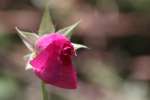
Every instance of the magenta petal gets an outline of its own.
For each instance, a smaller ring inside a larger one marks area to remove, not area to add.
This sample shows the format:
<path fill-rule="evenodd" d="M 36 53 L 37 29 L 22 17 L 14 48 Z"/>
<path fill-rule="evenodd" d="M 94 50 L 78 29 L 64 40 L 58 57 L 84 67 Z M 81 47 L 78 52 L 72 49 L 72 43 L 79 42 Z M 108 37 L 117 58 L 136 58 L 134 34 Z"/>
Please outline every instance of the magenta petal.
<path fill-rule="evenodd" d="M 77 81 L 76 72 L 72 64 L 71 57 L 69 56 L 64 56 L 63 59 L 60 55 L 61 46 L 59 45 L 57 45 L 66 41 L 59 40 L 61 41 L 56 41 L 59 43 L 50 43 L 47 48 L 43 50 L 30 62 L 33 67 L 33 69 L 37 76 L 43 80 L 45 82 L 49 84 L 51 84 L 60 87 L 70 89 L 75 89 L 77 86 Z"/>
<path fill-rule="evenodd" d="M 52 43 L 53 41 L 55 41 L 55 40 L 60 40 L 56 42 L 60 42 L 60 45 L 61 43 L 69 39 L 66 38 L 65 36 L 61 35 L 60 33 L 51 33 L 51 34 L 46 34 L 39 38 L 38 41 L 36 42 L 36 48 L 41 50 L 40 51 L 43 50 L 48 47 L 47 47 L 50 43 Z M 60 41 L 61 40 L 61 41 Z"/>

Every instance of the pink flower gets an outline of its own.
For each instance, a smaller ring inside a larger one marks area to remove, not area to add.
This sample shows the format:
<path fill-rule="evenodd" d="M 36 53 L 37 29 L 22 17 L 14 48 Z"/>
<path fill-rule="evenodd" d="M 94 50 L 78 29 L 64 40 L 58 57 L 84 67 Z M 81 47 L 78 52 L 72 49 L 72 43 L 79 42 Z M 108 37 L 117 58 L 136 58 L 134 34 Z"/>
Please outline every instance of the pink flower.
<path fill-rule="evenodd" d="M 42 36 L 38 39 L 36 43 L 37 54 L 35 58 L 32 60 L 30 62 L 33 67 L 33 71 L 35 72 L 38 77 L 46 83 L 54 85 L 60 87 L 70 89 L 75 89 L 77 86 L 77 81 L 76 72 L 72 64 L 72 56 L 76 55 L 75 54 L 75 50 L 70 41 L 70 40 L 61 34 L 59 33 L 53 33 Z"/>

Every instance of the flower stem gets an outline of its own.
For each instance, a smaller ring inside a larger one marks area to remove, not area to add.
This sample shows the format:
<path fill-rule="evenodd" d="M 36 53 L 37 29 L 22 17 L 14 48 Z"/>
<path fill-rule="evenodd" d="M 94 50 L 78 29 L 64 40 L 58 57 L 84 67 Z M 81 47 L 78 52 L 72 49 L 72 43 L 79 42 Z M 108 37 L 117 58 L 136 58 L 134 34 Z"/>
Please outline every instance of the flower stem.
<path fill-rule="evenodd" d="M 45 84 L 42 80 L 41 83 L 41 88 L 43 99 L 44 100 L 48 100 L 48 93 L 46 89 Z"/>

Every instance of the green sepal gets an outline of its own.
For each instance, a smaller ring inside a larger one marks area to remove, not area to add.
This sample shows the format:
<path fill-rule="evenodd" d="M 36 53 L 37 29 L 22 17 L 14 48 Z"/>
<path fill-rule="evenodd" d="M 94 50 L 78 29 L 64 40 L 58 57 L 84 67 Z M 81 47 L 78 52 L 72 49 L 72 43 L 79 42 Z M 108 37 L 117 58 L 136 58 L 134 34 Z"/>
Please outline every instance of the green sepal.
<path fill-rule="evenodd" d="M 49 9 L 48 5 L 47 5 L 44 10 L 44 11 L 41 21 L 38 33 L 40 34 L 38 35 L 43 35 L 49 33 L 55 32 L 55 28 L 52 21 L 49 11 Z"/>
<path fill-rule="evenodd" d="M 28 49 L 32 52 L 33 52 L 35 47 L 35 43 L 39 37 L 37 34 L 29 32 L 22 31 L 20 30 L 16 27 L 16 31 L 17 31 L 20 37 Z"/>
<path fill-rule="evenodd" d="M 65 28 L 58 30 L 58 33 L 62 33 L 63 34 L 69 38 L 71 38 L 72 34 L 75 29 L 79 24 L 81 21 L 79 21 L 74 24 Z"/>
<path fill-rule="evenodd" d="M 84 45 L 80 44 L 72 43 L 72 44 L 76 51 L 77 50 L 82 48 L 86 48 L 87 50 L 88 47 Z"/>
<path fill-rule="evenodd" d="M 31 52 L 33 53 L 30 53 L 24 56 L 24 60 L 26 61 L 26 65 L 25 70 L 29 70 L 32 69 L 32 64 L 31 66 L 30 62 L 35 56 L 35 52 Z"/>

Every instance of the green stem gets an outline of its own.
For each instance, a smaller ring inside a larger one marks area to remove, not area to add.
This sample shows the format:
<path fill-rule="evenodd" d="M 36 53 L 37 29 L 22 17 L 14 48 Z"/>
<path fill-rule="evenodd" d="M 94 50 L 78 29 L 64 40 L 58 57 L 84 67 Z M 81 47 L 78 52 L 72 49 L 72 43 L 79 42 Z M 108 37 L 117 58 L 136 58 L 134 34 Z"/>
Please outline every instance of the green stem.
<path fill-rule="evenodd" d="M 45 86 L 45 84 L 42 80 L 41 85 L 41 89 L 43 97 L 43 100 L 48 100 L 48 93 Z"/>

